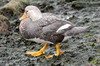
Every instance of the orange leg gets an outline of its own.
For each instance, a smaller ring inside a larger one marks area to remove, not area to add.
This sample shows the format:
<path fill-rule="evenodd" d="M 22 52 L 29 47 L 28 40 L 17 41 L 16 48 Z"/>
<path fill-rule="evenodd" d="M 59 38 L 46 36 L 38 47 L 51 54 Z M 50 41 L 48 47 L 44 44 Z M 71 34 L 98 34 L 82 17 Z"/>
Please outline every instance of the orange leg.
<path fill-rule="evenodd" d="M 60 55 L 65 53 L 63 52 L 61 52 L 60 45 L 58 44 L 56 44 L 56 52 L 55 56 L 59 56 Z"/>
<path fill-rule="evenodd" d="M 44 56 L 47 58 L 53 58 L 54 56 L 58 56 L 62 54 L 64 54 L 64 52 L 61 52 L 60 45 L 58 44 L 56 44 L 56 54 L 54 55 Z"/>
<path fill-rule="evenodd" d="M 45 44 L 43 48 L 42 48 L 37 52 L 28 51 L 24 54 L 26 54 L 34 56 L 38 56 L 42 55 L 48 46 L 48 44 Z"/>

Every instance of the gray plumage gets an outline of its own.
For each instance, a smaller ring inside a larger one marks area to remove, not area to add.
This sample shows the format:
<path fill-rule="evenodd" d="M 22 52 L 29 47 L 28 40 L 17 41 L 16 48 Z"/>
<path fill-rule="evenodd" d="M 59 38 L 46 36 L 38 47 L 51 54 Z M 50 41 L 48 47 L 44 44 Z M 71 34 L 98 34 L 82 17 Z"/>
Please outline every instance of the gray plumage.
<path fill-rule="evenodd" d="M 55 16 L 51 15 L 48 14 L 50 13 L 45 14 L 47 13 L 43 14 L 43 18 L 40 19 L 35 22 L 31 22 L 33 21 L 29 18 L 28 18 L 24 20 L 20 23 L 20 31 L 23 37 L 27 39 L 39 38 L 45 40 L 45 41 L 49 41 L 54 43 L 61 42 L 64 38 L 65 36 L 69 36 L 74 35 L 85 32 L 86 31 L 88 27 L 77 27 L 73 26 L 70 22 L 66 21 L 60 19 Z M 71 26 L 68 28 L 63 30 L 59 33 L 60 32 L 57 33 L 56 31 L 62 26 L 66 24 L 70 24 Z M 57 37 L 59 38 L 54 38 Z"/>
<path fill-rule="evenodd" d="M 82 27 L 74 27 L 70 30 L 65 32 L 65 35 L 71 36 L 76 35 L 81 33 L 85 33 L 85 32 L 89 31 L 90 26 L 86 26 Z"/>
<path fill-rule="evenodd" d="M 75 35 L 81 33 L 86 32 L 88 28 L 87 26 L 85 27 L 75 27 L 71 22 L 63 20 L 59 18 L 55 15 L 50 13 L 42 13 L 42 18 L 39 19 L 33 22 L 31 18 L 27 18 L 21 21 L 19 28 L 21 33 L 24 38 L 28 39 L 32 39 L 37 38 L 41 39 L 45 41 L 48 41 L 52 43 L 58 43 L 63 41 L 64 37 L 69 36 Z M 68 27 L 65 27 L 65 29 L 62 29 L 58 31 L 56 31 L 64 25 L 65 25 L 68 24 Z M 37 42 L 40 43 L 42 42 Z"/>

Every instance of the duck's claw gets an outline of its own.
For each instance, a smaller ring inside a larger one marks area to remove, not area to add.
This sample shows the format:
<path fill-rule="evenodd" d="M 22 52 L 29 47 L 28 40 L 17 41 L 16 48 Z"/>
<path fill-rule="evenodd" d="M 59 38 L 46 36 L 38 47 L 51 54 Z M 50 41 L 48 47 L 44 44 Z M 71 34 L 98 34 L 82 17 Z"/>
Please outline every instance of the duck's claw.
<path fill-rule="evenodd" d="M 46 56 L 44 57 L 49 59 L 54 57 L 54 55 L 48 55 L 50 56 Z"/>
<path fill-rule="evenodd" d="M 59 54 L 55 54 L 55 56 L 58 56 L 65 53 L 63 52 L 59 52 Z"/>
<path fill-rule="evenodd" d="M 64 54 L 64 52 L 59 52 L 59 54 L 49 55 L 50 56 L 46 56 L 44 57 L 49 59 L 55 57 L 53 56 L 58 56 L 62 54 Z"/>

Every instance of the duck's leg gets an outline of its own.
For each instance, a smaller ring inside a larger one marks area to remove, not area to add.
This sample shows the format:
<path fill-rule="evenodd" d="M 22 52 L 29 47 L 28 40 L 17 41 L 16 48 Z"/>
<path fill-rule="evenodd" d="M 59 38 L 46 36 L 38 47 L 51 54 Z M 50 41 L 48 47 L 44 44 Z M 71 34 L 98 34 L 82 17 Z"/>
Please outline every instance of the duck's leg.
<path fill-rule="evenodd" d="M 58 44 L 56 44 L 56 52 L 55 56 L 59 56 L 60 55 L 65 53 L 63 52 L 61 52 L 60 45 Z"/>
<path fill-rule="evenodd" d="M 48 46 L 48 44 L 46 44 L 42 47 L 44 48 L 42 48 L 37 52 L 28 51 L 24 54 L 26 54 L 34 56 L 38 56 L 42 55 Z"/>
<path fill-rule="evenodd" d="M 44 56 L 47 58 L 53 58 L 54 56 L 58 56 L 62 54 L 64 54 L 64 52 L 61 52 L 60 45 L 58 44 L 56 44 L 56 54 L 54 55 Z"/>

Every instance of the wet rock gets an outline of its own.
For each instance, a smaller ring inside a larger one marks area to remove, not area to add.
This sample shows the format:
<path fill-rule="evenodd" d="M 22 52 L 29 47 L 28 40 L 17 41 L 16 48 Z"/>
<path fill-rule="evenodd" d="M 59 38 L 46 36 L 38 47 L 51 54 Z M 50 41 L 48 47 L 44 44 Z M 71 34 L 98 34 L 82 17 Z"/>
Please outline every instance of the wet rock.
<path fill-rule="evenodd" d="M 72 7 L 76 9 L 81 9 L 87 7 L 95 7 L 100 6 L 100 2 L 89 2 L 85 1 L 87 2 L 83 1 L 75 1 L 73 2 L 72 3 Z"/>
<path fill-rule="evenodd" d="M 100 36 L 100 18 L 99 20 L 100 14 L 100 8 L 98 4 L 98 7 L 92 7 L 94 6 L 87 7 L 87 6 L 81 9 L 81 10 L 74 9 L 70 6 L 73 4 L 68 4 L 72 2 L 67 2 L 64 0 L 31 0 L 27 0 L 30 1 L 30 4 L 37 6 L 43 11 L 41 12 L 50 12 L 58 15 L 63 19 L 67 20 L 67 19 L 78 26 L 90 26 L 92 27 L 90 31 L 87 33 L 74 36 L 73 37 L 68 39 L 66 42 L 62 43 L 61 44 L 61 48 L 65 53 L 63 55 L 49 59 L 44 58 L 44 55 L 48 54 L 46 55 L 54 54 L 56 50 L 55 51 L 55 46 L 49 46 L 46 51 L 45 54 L 39 57 L 28 56 L 26 55 L 25 54 L 26 51 L 37 51 L 45 44 L 39 44 L 32 42 L 24 40 L 20 34 L 18 29 L 19 23 L 19 21 L 15 19 L 11 20 L 9 20 L 11 24 L 11 29 L 10 33 L 6 34 L 0 35 L 0 65 L 3 66 L 100 66 L 100 44 L 99 40 Z M 90 0 L 87 2 L 91 1 L 93 0 Z M 11 13 L 10 11 L 8 14 Z M 14 18 L 12 17 L 10 17 L 10 18 Z M 69 0 L 71 1 L 73 0 Z M 10 7 L 12 7 L 11 5 Z M 8 16 L 9 18 L 9 14 Z"/>
<path fill-rule="evenodd" d="M 23 12 L 23 8 L 25 8 L 27 4 L 29 4 L 27 0 L 11 0 L 10 2 L 6 4 L 2 7 L 0 9 L 0 14 L 5 16 L 9 18 L 9 17 L 12 18 L 10 17 L 16 18 L 18 18 L 18 14 L 19 15 Z M 17 17 L 15 17 L 15 16 L 16 16 Z"/>
<path fill-rule="evenodd" d="M 10 28 L 10 24 L 7 18 L 8 17 L 6 17 L 2 15 L 0 15 L 0 33 L 5 32 L 7 32 Z"/>

